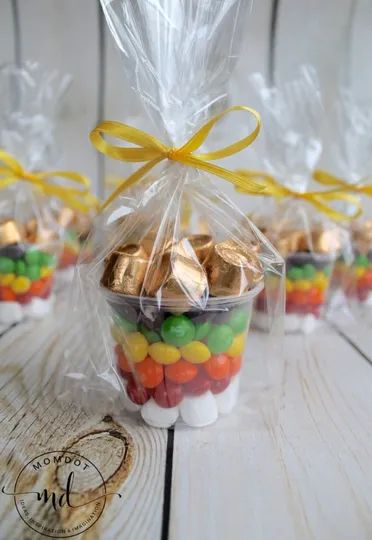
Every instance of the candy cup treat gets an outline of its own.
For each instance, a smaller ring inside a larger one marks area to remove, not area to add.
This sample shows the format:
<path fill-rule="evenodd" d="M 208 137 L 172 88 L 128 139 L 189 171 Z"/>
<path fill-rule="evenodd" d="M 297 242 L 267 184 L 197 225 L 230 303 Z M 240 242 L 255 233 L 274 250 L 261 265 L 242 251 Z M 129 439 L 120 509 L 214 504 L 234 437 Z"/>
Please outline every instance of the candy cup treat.
<path fill-rule="evenodd" d="M 260 128 L 259 114 L 251 108 L 237 106 L 225 110 L 227 84 L 232 65 L 237 56 L 237 45 L 248 3 L 239 0 L 205 1 L 161 0 L 101 1 L 110 28 L 121 51 L 128 75 L 135 73 L 132 84 L 147 113 L 148 132 L 115 121 L 104 121 L 91 132 L 91 140 L 99 151 L 118 160 L 138 163 L 135 172 L 119 184 L 103 205 L 95 224 L 95 250 L 91 261 L 77 268 L 76 291 L 82 293 L 81 304 L 91 306 L 80 319 L 96 316 L 96 333 L 101 331 L 103 358 L 86 339 L 88 360 L 87 372 L 73 365 L 73 354 L 68 355 L 71 366 L 66 374 L 75 385 L 80 381 L 78 392 L 100 389 L 111 397 L 112 406 L 138 412 L 147 425 L 165 428 L 179 421 L 193 427 L 209 426 L 222 414 L 230 413 L 237 401 L 253 300 L 263 288 L 267 273 L 274 273 L 279 279 L 283 274 L 283 261 L 266 239 L 220 190 L 229 182 L 234 186 L 245 185 L 253 191 L 262 190 L 259 185 L 214 162 L 237 152 L 254 142 Z M 242 115 L 244 136 L 237 140 L 226 127 L 224 143 L 208 153 L 215 126 L 231 115 Z M 280 316 L 280 295 L 273 301 L 272 320 L 274 326 Z"/>
<path fill-rule="evenodd" d="M 242 174 L 249 180 L 260 179 L 267 187 L 266 196 L 272 196 L 271 200 L 265 199 L 263 206 L 257 209 L 252 219 L 266 235 L 286 261 L 286 312 L 283 325 L 287 332 L 311 333 L 315 328 L 324 308 L 335 259 L 351 244 L 347 235 L 334 220 L 348 217 L 335 209 L 333 205 L 348 196 L 340 193 L 318 192 L 307 189 L 313 170 L 320 156 L 322 147 L 319 135 L 319 125 L 323 111 L 316 76 L 311 68 L 303 67 L 296 79 L 287 82 L 280 87 L 268 87 L 260 74 L 253 74 L 251 81 L 260 101 L 265 129 L 259 156 L 263 172 L 242 170 Z M 262 292 L 257 302 L 253 321 L 256 327 L 263 329 L 267 328 L 266 292 Z"/>

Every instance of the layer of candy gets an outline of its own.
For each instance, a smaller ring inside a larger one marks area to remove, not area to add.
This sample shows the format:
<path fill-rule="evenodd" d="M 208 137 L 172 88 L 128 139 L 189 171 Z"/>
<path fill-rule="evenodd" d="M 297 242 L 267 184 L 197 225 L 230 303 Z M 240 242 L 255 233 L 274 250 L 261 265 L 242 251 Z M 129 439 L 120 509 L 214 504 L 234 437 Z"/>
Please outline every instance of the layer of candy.
<path fill-rule="evenodd" d="M 366 302 L 372 292 L 372 250 L 367 254 L 356 253 L 353 265 L 350 267 L 341 260 L 337 261 L 333 278 L 332 279 L 332 285 L 335 287 L 342 287 L 348 297 L 356 297 L 361 302 Z"/>
<path fill-rule="evenodd" d="M 39 250 L 31 248 L 24 250 L 20 245 L 13 245 L 0 249 L 0 301 L 7 302 L 17 302 L 21 304 L 27 304 L 35 297 L 46 299 L 51 293 L 56 262 L 55 256 L 49 253 Z"/>
<path fill-rule="evenodd" d="M 286 314 L 312 314 L 319 319 L 321 308 L 325 302 L 326 294 L 330 283 L 330 279 L 332 271 L 332 264 L 316 261 L 315 259 L 311 262 L 303 263 L 303 257 L 289 256 L 286 262 Z M 265 311 L 265 294 L 263 290 L 258 297 L 256 307 L 257 311 Z"/>
<path fill-rule="evenodd" d="M 115 313 L 112 334 L 116 344 L 115 350 L 118 366 L 122 375 L 127 381 L 127 393 L 132 402 L 142 405 L 151 399 L 160 407 L 171 408 L 178 406 L 186 396 L 200 396 L 208 392 L 218 394 L 228 387 L 232 378 L 240 371 L 249 323 L 249 312 L 245 309 L 236 308 L 227 312 L 206 313 L 200 316 L 194 316 L 190 313 L 181 315 L 165 314 L 160 324 L 151 327 L 143 322 L 131 321 Z"/>
<path fill-rule="evenodd" d="M 69 229 L 65 231 L 64 240 L 63 250 L 58 262 L 58 268 L 67 268 L 70 266 L 75 266 L 77 262 L 80 250 L 81 245 L 80 244 L 78 233 L 73 229 Z"/>

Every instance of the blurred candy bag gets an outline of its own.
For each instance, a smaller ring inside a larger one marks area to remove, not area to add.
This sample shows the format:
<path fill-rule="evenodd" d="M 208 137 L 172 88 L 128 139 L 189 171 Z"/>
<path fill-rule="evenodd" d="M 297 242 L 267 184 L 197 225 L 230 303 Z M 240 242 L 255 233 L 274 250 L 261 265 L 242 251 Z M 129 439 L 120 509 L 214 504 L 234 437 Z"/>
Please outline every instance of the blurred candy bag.
<path fill-rule="evenodd" d="M 329 123 L 329 143 L 326 149 L 328 170 L 318 170 L 314 171 L 314 177 L 317 182 L 329 188 L 344 188 L 360 198 L 363 205 L 367 202 L 366 198 L 372 196 L 371 172 L 372 168 L 372 108 L 357 102 L 348 92 L 341 90 L 335 103 L 332 117 L 334 121 Z M 359 219 L 345 225 L 351 233 L 354 256 L 349 260 L 342 256 L 336 261 L 334 275 L 332 281 L 332 288 L 334 292 L 331 299 L 329 313 L 332 319 L 336 318 L 341 323 L 340 311 L 350 319 L 350 315 L 358 315 L 358 308 L 372 306 L 372 219 L 368 213 Z M 344 203 L 343 209 L 348 215 L 353 211 L 352 205 Z"/>
<path fill-rule="evenodd" d="M 131 78 L 134 89 L 140 97 L 159 138 L 117 122 L 102 122 L 90 135 L 99 150 L 117 159 L 146 163 L 113 193 L 95 223 L 97 248 L 90 263 L 78 266 L 74 292 L 75 304 L 82 307 L 76 313 L 77 326 L 71 325 L 70 331 L 83 335 L 85 364 L 76 365 L 77 352 L 69 336 L 63 369 L 67 386 L 60 392 L 65 397 L 88 401 L 110 403 L 114 412 L 139 410 L 145 422 L 155 427 L 169 427 L 179 419 L 189 426 L 200 427 L 213 423 L 220 414 L 230 413 L 237 401 L 241 368 L 254 298 L 263 289 L 265 280 L 271 274 L 277 278 L 277 287 L 271 303 L 272 328 L 279 328 L 284 297 L 279 294 L 284 262 L 262 234 L 214 184 L 214 174 L 239 185 L 247 183 L 236 174 L 213 164 L 211 160 L 233 154 L 231 135 L 227 135 L 228 148 L 202 154 L 196 152 L 216 123 L 233 110 L 248 111 L 241 106 L 221 113 L 221 106 L 226 100 L 225 88 L 237 53 L 237 45 L 246 3 L 239 0 L 207 1 L 149 1 L 102 0 L 102 4 L 108 24 L 123 55 L 128 74 L 137 74 Z M 102 138 L 103 134 L 137 144 L 132 147 L 114 146 Z M 251 134 L 234 146 L 247 147 L 258 134 L 258 123 Z"/>
<path fill-rule="evenodd" d="M 251 81 L 259 99 L 264 124 L 261 152 L 261 160 L 264 172 L 247 171 L 247 177 L 261 179 L 270 187 L 274 198 L 255 212 L 252 218 L 286 260 L 286 313 L 283 326 L 287 332 L 311 333 L 316 327 L 326 302 L 327 294 L 335 260 L 341 251 L 347 255 L 350 251 L 350 242 L 347 232 L 329 217 L 341 217 L 328 203 L 348 195 L 328 194 L 308 191 L 311 176 L 321 154 L 322 146 L 320 132 L 320 126 L 323 110 L 316 76 L 312 68 L 303 66 L 299 77 L 278 87 L 268 87 L 260 74 L 253 74 Z M 265 312 L 265 292 L 261 291 L 257 301 L 253 323 L 259 328 L 265 329 L 267 325 L 267 316 Z"/>
<path fill-rule="evenodd" d="M 19 67 L 12 65 L 5 65 L 0 70 L 0 170 L 3 186 L 0 192 L 0 325 L 5 327 L 20 321 L 26 317 L 43 317 L 49 313 L 53 302 L 52 288 L 58 254 L 60 249 L 59 229 L 46 200 L 42 192 L 35 183 L 19 181 L 15 183 L 15 178 L 22 176 L 22 165 L 27 177 L 27 171 L 39 171 L 50 165 L 56 158 L 55 133 L 56 116 L 60 100 L 69 82 L 69 78 L 45 71 L 38 64 L 28 63 Z"/>

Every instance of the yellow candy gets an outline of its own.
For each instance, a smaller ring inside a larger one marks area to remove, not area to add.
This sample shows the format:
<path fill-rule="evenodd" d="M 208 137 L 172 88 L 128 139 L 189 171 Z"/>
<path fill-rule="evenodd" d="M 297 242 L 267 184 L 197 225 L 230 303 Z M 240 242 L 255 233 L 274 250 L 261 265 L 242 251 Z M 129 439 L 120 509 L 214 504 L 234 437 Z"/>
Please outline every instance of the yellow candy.
<path fill-rule="evenodd" d="M 115 325 L 111 327 L 111 334 L 116 343 L 120 344 L 124 344 L 125 342 L 126 337 L 124 331 L 119 327 Z"/>
<path fill-rule="evenodd" d="M 161 342 L 157 342 L 150 345 L 148 349 L 149 355 L 157 362 L 161 364 L 172 364 L 176 362 L 180 359 L 181 355 L 180 351 L 176 347 L 172 345 Z"/>
<path fill-rule="evenodd" d="M 329 278 L 326 276 L 321 272 L 317 272 L 315 276 L 315 278 L 313 282 L 313 285 L 323 291 L 326 289 L 327 289 L 329 282 Z"/>
<path fill-rule="evenodd" d="M 240 355 L 243 353 L 245 345 L 246 335 L 245 333 L 242 333 L 235 336 L 231 345 L 227 350 L 226 353 L 228 356 L 235 357 Z"/>
<path fill-rule="evenodd" d="M 180 348 L 182 358 L 194 364 L 199 364 L 205 362 L 210 358 L 211 354 L 207 346 L 203 343 L 199 341 L 193 341 Z"/>
<path fill-rule="evenodd" d="M 0 285 L 7 286 L 8 286 L 13 282 L 15 278 L 15 274 L 11 273 L 8 274 L 0 275 Z"/>
<path fill-rule="evenodd" d="M 293 283 L 290 279 L 286 279 L 286 292 L 290 293 L 293 292 L 294 288 L 294 284 Z"/>
<path fill-rule="evenodd" d="M 53 273 L 54 269 L 54 268 L 43 266 L 45 267 L 41 267 L 40 272 L 40 277 L 43 278 L 48 277 Z"/>
<path fill-rule="evenodd" d="M 310 281 L 306 280 L 298 280 L 295 285 L 295 289 L 301 291 L 309 291 L 312 285 Z"/>
<path fill-rule="evenodd" d="M 125 336 L 125 340 L 123 344 L 124 349 L 126 354 L 130 360 L 136 363 L 142 362 L 146 358 L 149 349 L 147 340 L 141 333 L 137 332 L 131 332 Z"/>
<path fill-rule="evenodd" d="M 354 270 L 354 272 L 357 278 L 359 279 L 359 278 L 363 277 L 366 272 L 366 269 L 362 267 L 356 267 Z"/>
<path fill-rule="evenodd" d="M 23 294 L 27 292 L 30 288 L 31 284 L 31 282 L 27 277 L 23 276 L 18 276 L 20 277 L 17 277 L 12 281 L 11 288 L 15 294 Z"/>

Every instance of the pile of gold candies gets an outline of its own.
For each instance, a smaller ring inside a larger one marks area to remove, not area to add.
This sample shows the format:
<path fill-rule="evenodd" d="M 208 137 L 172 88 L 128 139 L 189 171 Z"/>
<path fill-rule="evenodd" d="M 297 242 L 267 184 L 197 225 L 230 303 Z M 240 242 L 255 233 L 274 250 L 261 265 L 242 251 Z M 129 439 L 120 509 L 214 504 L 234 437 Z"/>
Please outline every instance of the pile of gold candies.
<path fill-rule="evenodd" d="M 237 402 L 240 372 L 250 320 L 253 299 L 263 287 L 263 269 L 256 247 L 229 240 L 214 242 L 211 235 L 201 234 L 185 236 L 175 243 L 167 242 L 157 252 L 154 235 L 147 235 L 139 244 L 129 243 L 119 247 L 107 257 L 101 283 L 111 310 L 111 326 L 118 372 L 122 375 L 130 408 L 138 410 L 147 424 L 157 427 L 170 427 L 178 418 L 191 427 L 201 427 L 213 423 L 219 415 L 229 413 Z"/>

